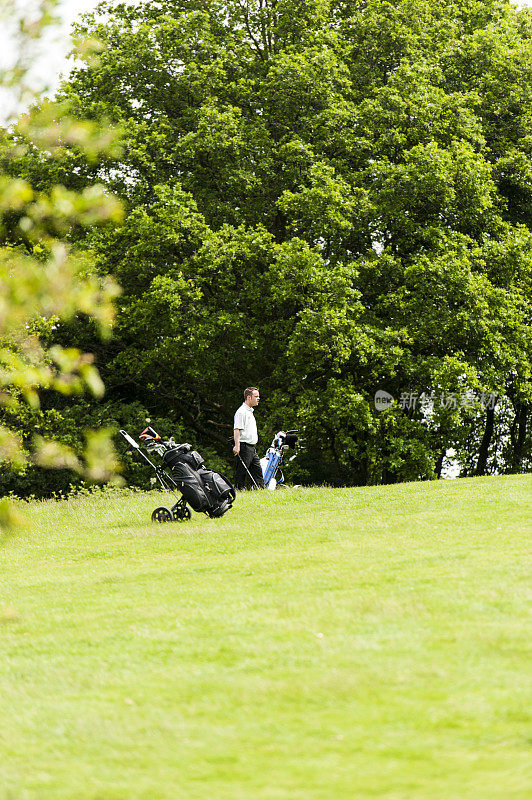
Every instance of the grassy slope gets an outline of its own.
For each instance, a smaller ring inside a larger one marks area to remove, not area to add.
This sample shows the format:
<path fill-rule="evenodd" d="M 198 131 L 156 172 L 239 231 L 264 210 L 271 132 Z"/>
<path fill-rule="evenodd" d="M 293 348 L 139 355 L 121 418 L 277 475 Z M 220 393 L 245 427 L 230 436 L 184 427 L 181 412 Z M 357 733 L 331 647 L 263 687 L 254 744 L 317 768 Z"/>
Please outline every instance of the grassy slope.
<path fill-rule="evenodd" d="M 340 490 L 290 490 L 240 496 L 233 510 L 219 521 L 195 515 L 190 523 L 156 526 L 147 523 L 156 495 L 81 497 L 68 502 L 31 504 L 32 529 L 7 542 L 0 554 L 0 800 L 342 800 L 346 798 L 382 798 L 388 800 L 524 800 L 530 787 L 530 693 L 526 593 L 530 567 L 526 560 L 532 507 L 532 480 L 519 476 Z"/>

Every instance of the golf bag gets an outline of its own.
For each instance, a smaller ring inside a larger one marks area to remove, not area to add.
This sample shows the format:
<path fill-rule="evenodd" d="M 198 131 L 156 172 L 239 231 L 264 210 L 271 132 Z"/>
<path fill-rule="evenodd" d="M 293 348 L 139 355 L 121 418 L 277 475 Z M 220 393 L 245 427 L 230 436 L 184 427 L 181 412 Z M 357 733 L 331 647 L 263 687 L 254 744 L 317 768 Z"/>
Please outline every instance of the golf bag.
<path fill-rule="evenodd" d="M 205 465 L 203 459 L 197 451 L 193 450 L 189 443 L 170 445 L 163 454 L 163 464 L 169 469 L 172 476 L 186 501 L 194 511 L 207 513 L 211 517 L 220 517 L 230 508 L 234 497 L 234 489 L 227 479 L 220 474 L 208 469 Z"/>
<path fill-rule="evenodd" d="M 149 454 L 155 453 L 162 458 L 162 464 L 156 465 L 142 450 L 137 442 L 124 430 L 119 430 L 122 436 L 155 471 L 156 477 L 163 488 L 171 493 L 181 492 L 181 497 L 171 508 L 161 507 L 154 510 L 151 520 L 159 522 L 190 519 L 191 513 L 187 505 L 195 511 L 204 513 L 212 518 L 221 517 L 231 508 L 236 495 L 233 485 L 221 474 L 208 469 L 199 453 L 188 443 L 176 444 L 173 438 L 165 441 L 149 426 L 139 436 Z"/>
<path fill-rule="evenodd" d="M 265 489 L 274 490 L 276 486 L 284 484 L 284 476 L 281 467 L 285 453 L 288 448 L 295 448 L 298 440 L 297 429 L 286 431 L 280 431 L 275 435 L 273 440 L 265 455 L 260 461 L 262 469 Z"/>

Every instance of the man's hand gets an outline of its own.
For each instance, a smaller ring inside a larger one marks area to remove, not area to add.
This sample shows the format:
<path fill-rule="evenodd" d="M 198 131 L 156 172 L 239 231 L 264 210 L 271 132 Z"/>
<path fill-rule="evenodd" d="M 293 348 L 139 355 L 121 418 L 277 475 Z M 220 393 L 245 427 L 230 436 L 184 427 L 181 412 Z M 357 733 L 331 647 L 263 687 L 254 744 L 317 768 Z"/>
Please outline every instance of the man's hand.
<path fill-rule="evenodd" d="M 233 447 L 233 451 L 234 455 L 238 455 L 240 451 L 240 442 Z"/>
<path fill-rule="evenodd" d="M 235 456 L 239 454 L 240 450 L 240 429 L 236 428 L 233 430 L 234 438 L 235 443 L 233 448 L 233 452 Z"/>

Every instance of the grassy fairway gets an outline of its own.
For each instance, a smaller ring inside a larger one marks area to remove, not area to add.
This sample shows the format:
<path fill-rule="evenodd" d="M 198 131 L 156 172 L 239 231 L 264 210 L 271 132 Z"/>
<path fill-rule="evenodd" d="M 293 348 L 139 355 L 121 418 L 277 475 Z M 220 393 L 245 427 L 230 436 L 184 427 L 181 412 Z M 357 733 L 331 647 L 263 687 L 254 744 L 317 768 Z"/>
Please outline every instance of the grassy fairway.
<path fill-rule="evenodd" d="M 0 555 L 0 800 L 342 800 L 378 798 L 393 800 L 529 800 L 531 783 L 529 630 L 526 605 L 529 574 L 527 559 L 532 513 L 532 481 L 518 476 L 340 490 L 298 489 L 239 496 L 234 509 L 219 521 L 195 515 L 190 523 L 151 526 L 149 513 L 164 497 L 152 494 L 81 497 L 65 502 L 32 503 L 26 510 L 35 526 L 5 543 Z"/>

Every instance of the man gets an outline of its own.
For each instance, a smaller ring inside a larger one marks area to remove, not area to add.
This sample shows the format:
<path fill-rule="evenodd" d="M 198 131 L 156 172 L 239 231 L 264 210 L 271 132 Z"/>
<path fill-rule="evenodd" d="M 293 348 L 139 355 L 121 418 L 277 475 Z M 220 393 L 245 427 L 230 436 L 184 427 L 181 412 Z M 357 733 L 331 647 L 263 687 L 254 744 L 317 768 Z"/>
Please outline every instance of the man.
<path fill-rule="evenodd" d="M 254 408 L 258 405 L 260 398 L 259 390 L 255 387 L 249 387 L 244 390 L 244 402 L 237 410 L 234 417 L 234 444 L 233 451 L 235 455 L 235 487 L 240 490 L 245 488 L 246 477 L 250 474 L 256 488 L 264 488 L 263 476 L 259 458 L 255 448 L 258 439 L 256 422 L 254 416 Z"/>

